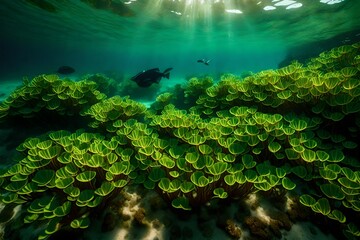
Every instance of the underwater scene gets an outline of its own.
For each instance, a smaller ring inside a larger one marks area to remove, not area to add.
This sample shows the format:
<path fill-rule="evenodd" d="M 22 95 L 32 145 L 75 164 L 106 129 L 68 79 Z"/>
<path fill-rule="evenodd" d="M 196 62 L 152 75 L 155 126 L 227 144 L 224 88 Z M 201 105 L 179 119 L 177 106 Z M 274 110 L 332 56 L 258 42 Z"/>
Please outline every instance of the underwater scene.
<path fill-rule="evenodd" d="M 71 240 L 224 240 L 327 240 L 360 239 L 360 0 L 39 0 L 2 0 L 0 7 L 0 240 L 66 239 Z"/>

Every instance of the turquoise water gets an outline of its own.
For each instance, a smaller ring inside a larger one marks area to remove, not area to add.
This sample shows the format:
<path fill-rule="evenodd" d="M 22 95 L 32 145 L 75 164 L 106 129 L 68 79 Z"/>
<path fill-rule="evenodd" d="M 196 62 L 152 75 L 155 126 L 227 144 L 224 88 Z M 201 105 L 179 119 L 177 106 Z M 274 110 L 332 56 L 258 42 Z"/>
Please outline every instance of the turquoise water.
<path fill-rule="evenodd" d="M 172 75 L 181 79 L 185 75 L 200 73 L 210 74 L 227 72 L 240 73 L 244 71 L 258 71 L 277 67 L 288 55 L 291 59 L 312 56 L 329 48 L 348 42 L 354 42 L 360 28 L 359 16 L 360 2 L 355 0 L 335 1 L 304 0 L 300 1 L 251 1 L 247 0 L 237 1 L 176 1 L 164 0 L 142 1 L 129 1 L 121 6 L 122 11 L 115 12 L 109 8 L 98 9 L 85 1 L 10 1 L 2 1 L 0 8 L 1 34 L 0 79 L 12 76 L 20 77 L 52 72 L 62 65 L 74 66 L 78 74 L 105 72 L 115 72 L 132 76 L 141 70 L 156 67 L 162 68 L 173 67 Z M 209 67 L 195 63 L 198 58 L 213 59 Z M 272 10 L 263 10 L 267 7 L 277 8 Z"/>

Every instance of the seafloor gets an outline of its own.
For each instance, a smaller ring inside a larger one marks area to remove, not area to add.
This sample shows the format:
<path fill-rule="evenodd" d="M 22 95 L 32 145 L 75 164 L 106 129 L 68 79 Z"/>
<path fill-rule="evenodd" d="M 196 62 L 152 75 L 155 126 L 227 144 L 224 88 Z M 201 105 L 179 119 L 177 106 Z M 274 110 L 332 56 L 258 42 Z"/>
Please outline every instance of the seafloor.
<path fill-rule="evenodd" d="M 216 80 L 210 76 L 194 77 L 156 96 L 156 100 L 148 107 L 136 100 L 129 89 L 137 87 L 130 82 L 118 84 L 115 80 L 99 74 L 85 76 L 76 81 L 54 75 L 41 75 L 31 79 L 26 79 L 15 89 L 10 83 L 1 88 L 0 123 L 0 151 L 1 168 L 0 177 L 1 209 L 0 219 L 3 239 L 251 239 L 355 239 L 359 238 L 360 182 L 359 159 L 358 154 L 360 118 L 360 43 L 334 48 L 305 63 L 293 62 L 286 67 L 238 76 L 226 73 Z M 141 96 L 150 98 L 156 93 L 150 88 Z M 125 98 L 124 86 L 129 92 Z"/>

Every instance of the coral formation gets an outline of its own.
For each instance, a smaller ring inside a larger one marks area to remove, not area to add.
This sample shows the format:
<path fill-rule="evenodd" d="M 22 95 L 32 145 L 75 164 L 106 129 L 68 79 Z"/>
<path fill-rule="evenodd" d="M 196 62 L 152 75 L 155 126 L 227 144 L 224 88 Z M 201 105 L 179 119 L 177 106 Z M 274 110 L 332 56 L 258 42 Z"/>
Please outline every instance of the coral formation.
<path fill-rule="evenodd" d="M 44 109 L 86 118 L 95 133 L 58 131 L 38 138 L 29 138 L 16 149 L 24 156 L 10 168 L 2 170 L 0 179 L 1 201 L 6 204 L 23 204 L 25 223 L 44 222 L 46 226 L 38 239 L 45 238 L 64 227 L 85 228 L 90 224 L 89 215 L 114 197 L 126 185 L 140 185 L 149 190 L 155 190 L 176 209 L 192 210 L 204 205 L 215 206 L 225 199 L 243 199 L 251 193 L 260 192 L 275 199 L 283 198 L 288 191 L 297 197 L 300 203 L 319 216 L 338 222 L 347 238 L 352 239 L 360 236 L 358 219 L 360 208 L 360 166 L 357 152 L 360 123 L 360 43 L 332 49 L 311 60 L 305 65 L 295 62 L 286 67 L 276 70 L 267 70 L 241 78 L 230 74 L 224 75 L 216 85 L 211 78 L 191 78 L 184 87 L 177 86 L 174 91 L 160 95 L 150 109 L 128 98 L 116 96 L 107 99 L 98 91 L 94 82 L 84 82 L 70 83 L 52 75 L 42 75 L 18 89 L 0 106 L 0 118 L 7 122 L 12 117 L 32 117 Z M 281 235 L 280 228 L 287 228 L 291 226 L 287 217 L 279 215 L 267 225 L 256 217 L 245 217 L 245 223 L 250 229 L 253 235 L 264 238 Z M 224 226 L 230 235 L 237 237 L 243 232 L 229 219 Z M 136 216 L 137 222 L 142 223 L 146 213 L 140 210 Z M 182 231 L 173 226 L 173 232 Z M 210 236 L 212 232 L 203 232 Z"/>

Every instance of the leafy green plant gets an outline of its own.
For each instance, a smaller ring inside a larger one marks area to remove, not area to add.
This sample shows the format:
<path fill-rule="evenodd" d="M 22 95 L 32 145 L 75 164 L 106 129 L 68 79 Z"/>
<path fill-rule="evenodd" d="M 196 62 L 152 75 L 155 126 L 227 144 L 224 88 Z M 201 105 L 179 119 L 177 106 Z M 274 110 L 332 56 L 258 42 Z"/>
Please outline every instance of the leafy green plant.
<path fill-rule="evenodd" d="M 45 226 L 37 239 L 45 239 L 60 229 L 69 226 L 73 228 L 87 228 L 90 224 L 90 216 L 94 208 L 104 208 L 107 202 L 116 196 L 123 187 L 127 185 L 130 180 L 129 176 L 135 167 L 131 161 L 117 154 L 121 149 L 106 151 L 108 143 L 100 135 L 82 132 L 70 133 L 65 131 L 51 132 L 47 138 L 30 138 L 16 149 L 26 156 L 8 169 L 1 172 L 2 183 L 1 188 L 1 201 L 6 204 L 22 204 L 27 209 L 23 213 L 24 223 L 40 222 Z"/>
<path fill-rule="evenodd" d="M 56 75 L 41 75 L 34 78 L 30 81 L 24 80 L 23 85 L 18 88 L 2 103 L 2 107 L 0 109 L 0 121 L 10 123 L 24 118 L 26 119 L 33 118 L 40 119 L 40 116 L 45 118 L 47 115 L 69 116 L 79 115 L 92 105 L 98 102 L 106 97 L 106 95 L 97 90 L 98 86 L 95 82 L 85 80 L 77 82 L 61 79 Z"/>
<path fill-rule="evenodd" d="M 146 109 L 145 105 L 134 101 L 126 97 L 122 98 L 118 96 L 115 96 L 110 98 L 93 105 L 86 111 L 84 113 L 85 116 L 89 116 L 93 120 L 90 124 L 91 127 L 99 129 L 103 129 L 103 131 L 112 133 L 116 131 L 116 127 L 123 122 L 130 119 L 140 119 L 144 117 Z"/>
<path fill-rule="evenodd" d="M 55 76 L 40 76 L 16 91 L 0 107 L 0 118 L 6 120 L 14 116 L 31 117 L 44 109 L 62 112 L 65 102 L 77 114 L 92 119 L 90 125 L 95 131 L 104 135 L 81 132 L 70 133 L 65 131 L 54 132 L 45 137 L 27 139 L 17 150 L 24 154 L 24 158 L 1 172 L 1 201 L 5 204 L 23 204 L 26 210 L 24 217 L 26 223 L 39 222 L 46 224 L 39 238 L 47 238 L 61 227 L 86 228 L 90 223 L 90 215 L 124 187 L 130 184 L 140 185 L 149 190 L 155 190 L 176 209 L 189 210 L 209 202 L 230 198 L 241 198 L 253 192 L 263 191 L 269 196 L 290 191 L 299 197 L 300 203 L 318 215 L 342 225 L 345 236 L 351 239 L 360 235 L 357 219 L 360 208 L 359 163 L 356 150 L 359 143 L 360 115 L 360 72 L 359 44 L 339 47 L 324 53 L 305 64 L 295 62 L 281 69 L 262 71 L 242 78 L 226 73 L 217 82 L 209 78 L 191 78 L 185 86 L 178 86 L 161 95 L 149 110 L 142 104 L 127 98 L 116 96 L 106 99 L 93 82 L 72 83 L 61 81 Z"/>

